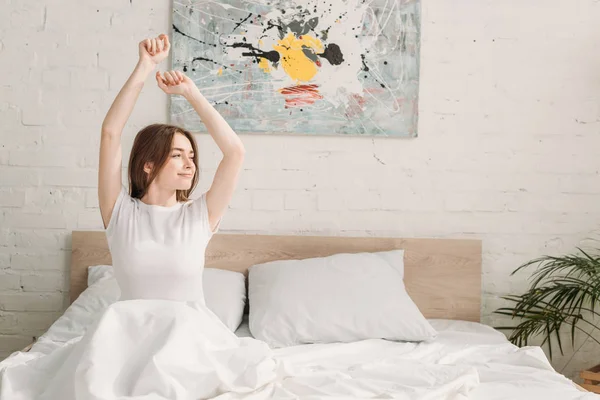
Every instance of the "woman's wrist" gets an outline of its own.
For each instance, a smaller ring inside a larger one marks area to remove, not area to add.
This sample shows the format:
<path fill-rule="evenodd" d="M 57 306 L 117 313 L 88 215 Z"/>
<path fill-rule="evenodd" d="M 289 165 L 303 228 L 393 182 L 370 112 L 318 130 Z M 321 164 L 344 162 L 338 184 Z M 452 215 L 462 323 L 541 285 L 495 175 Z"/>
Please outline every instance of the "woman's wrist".
<path fill-rule="evenodd" d="M 137 69 L 144 73 L 148 75 L 154 70 L 156 66 L 153 61 L 152 61 L 148 59 L 139 59 L 138 64 L 137 62 L 136 69 Z"/>
<path fill-rule="evenodd" d="M 188 89 L 183 93 L 183 97 L 187 100 L 190 101 L 203 97 L 202 94 L 196 86 L 193 86 Z"/>

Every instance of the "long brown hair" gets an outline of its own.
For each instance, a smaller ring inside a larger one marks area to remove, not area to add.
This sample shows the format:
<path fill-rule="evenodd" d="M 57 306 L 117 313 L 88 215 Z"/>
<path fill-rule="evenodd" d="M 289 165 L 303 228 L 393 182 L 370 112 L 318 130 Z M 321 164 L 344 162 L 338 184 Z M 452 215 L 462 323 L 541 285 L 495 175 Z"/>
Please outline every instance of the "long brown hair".
<path fill-rule="evenodd" d="M 190 142 L 195 155 L 193 159 L 196 169 L 190 189 L 186 190 L 176 190 L 176 198 L 178 202 L 187 201 L 191 192 L 193 191 L 197 184 L 199 179 L 199 174 L 197 145 L 192 134 L 188 131 L 177 126 L 166 124 L 152 124 L 139 131 L 135 138 L 130 155 L 128 169 L 131 197 L 136 198 L 142 198 L 147 192 L 148 188 L 168 161 L 172 148 L 173 139 L 176 133 L 180 133 L 186 136 Z M 144 170 L 144 165 L 148 162 L 153 163 L 153 168 L 148 175 Z"/>

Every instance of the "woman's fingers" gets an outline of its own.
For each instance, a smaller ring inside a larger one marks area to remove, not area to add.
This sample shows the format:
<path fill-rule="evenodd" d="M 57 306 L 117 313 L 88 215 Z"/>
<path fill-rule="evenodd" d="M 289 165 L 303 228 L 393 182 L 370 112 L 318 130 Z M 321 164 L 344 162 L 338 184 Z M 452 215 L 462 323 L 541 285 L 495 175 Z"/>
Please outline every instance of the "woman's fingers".
<path fill-rule="evenodd" d="M 165 74 L 166 79 L 169 83 L 169 84 L 173 85 L 177 85 L 178 83 L 175 77 L 168 71 L 166 71 Z"/>
<path fill-rule="evenodd" d="M 156 55 L 163 52 L 168 52 L 170 49 L 170 43 L 167 35 L 162 34 L 157 37 L 158 38 L 146 39 L 143 41 L 144 47 L 148 53 L 152 56 Z"/>
<path fill-rule="evenodd" d="M 156 78 L 158 85 L 161 89 L 165 90 L 167 89 L 167 85 L 165 83 L 164 79 L 161 77 L 160 72 L 157 72 L 156 74 Z"/>
<path fill-rule="evenodd" d="M 183 74 L 179 71 L 175 71 L 171 72 L 173 73 L 178 83 L 182 83 L 184 81 L 183 76 Z"/>
<path fill-rule="evenodd" d="M 166 80 L 161 74 L 159 71 L 157 71 L 156 76 L 158 82 L 164 85 L 167 85 L 167 81 Z"/>
<path fill-rule="evenodd" d="M 159 76 L 163 83 L 164 84 L 167 86 L 173 86 L 177 84 L 173 79 L 169 72 L 168 71 L 164 71 L 163 76 Z"/>
<path fill-rule="evenodd" d="M 171 87 L 177 86 L 184 81 L 184 74 L 179 71 L 172 70 L 174 71 L 165 71 L 162 76 L 158 70 L 156 73 L 156 79 L 159 87 L 163 90 L 168 93 Z"/>
<path fill-rule="evenodd" d="M 166 34 L 162 34 L 159 36 L 163 39 L 164 43 L 164 49 L 165 51 L 169 51 L 170 49 L 170 44 L 168 36 Z"/>

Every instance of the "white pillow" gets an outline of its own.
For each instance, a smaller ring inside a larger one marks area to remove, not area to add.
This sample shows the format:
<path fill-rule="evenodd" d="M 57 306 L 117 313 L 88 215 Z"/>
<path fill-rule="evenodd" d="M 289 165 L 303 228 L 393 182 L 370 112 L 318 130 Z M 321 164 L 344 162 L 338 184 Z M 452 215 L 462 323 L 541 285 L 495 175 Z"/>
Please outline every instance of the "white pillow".
<path fill-rule="evenodd" d="M 245 275 L 233 271 L 211 268 L 205 268 L 203 274 L 203 288 L 206 305 L 233 333 L 240 326 L 243 317 L 246 299 Z M 114 271 L 112 265 L 97 265 L 88 267 L 88 287 L 107 279 L 114 281 L 114 285 L 118 286 L 114 277 Z M 117 288 L 117 297 L 114 299 L 114 290 L 108 291 L 105 294 L 110 294 L 111 298 L 105 300 L 113 302 L 117 301 L 120 296 L 120 292 Z"/>
<path fill-rule="evenodd" d="M 205 268 L 203 278 L 203 286 L 206 305 L 210 310 L 218 316 L 225 325 L 235 332 L 242 322 L 246 301 L 246 279 L 244 274 L 228 270 L 212 268 Z"/>
<path fill-rule="evenodd" d="M 301 260 L 280 260 L 252 266 L 249 270 L 248 291 L 250 309 L 249 324 L 252 335 L 274 348 L 310 343 L 349 342 L 373 338 L 403 341 L 421 341 L 434 339 L 437 333 L 422 314 L 407 293 L 403 282 L 404 270 L 404 250 L 394 250 L 385 252 L 348 254 L 344 253 L 326 257 Z"/>

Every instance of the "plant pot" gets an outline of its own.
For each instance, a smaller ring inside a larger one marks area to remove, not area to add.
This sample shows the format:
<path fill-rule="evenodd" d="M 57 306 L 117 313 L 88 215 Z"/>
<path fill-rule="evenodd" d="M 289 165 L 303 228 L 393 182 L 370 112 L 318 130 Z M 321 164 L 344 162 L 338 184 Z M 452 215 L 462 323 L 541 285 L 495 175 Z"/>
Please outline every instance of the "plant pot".
<path fill-rule="evenodd" d="M 587 390 L 591 392 L 598 393 L 600 394 L 600 364 L 588 369 L 580 372 L 580 377 L 585 381 L 581 386 Z"/>

